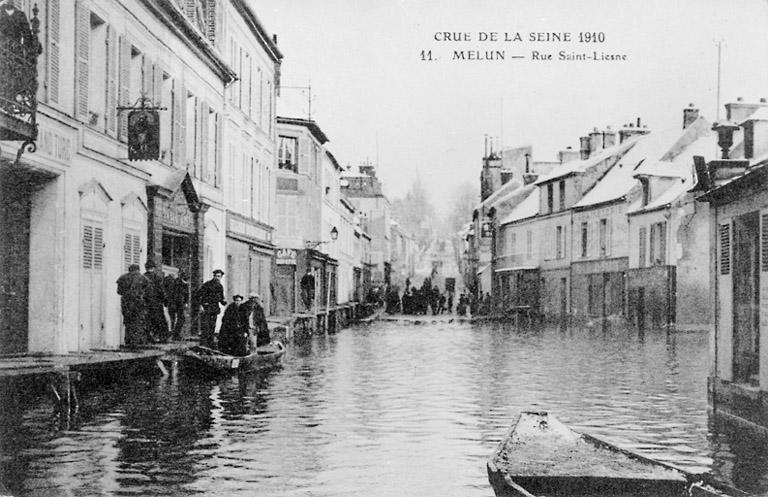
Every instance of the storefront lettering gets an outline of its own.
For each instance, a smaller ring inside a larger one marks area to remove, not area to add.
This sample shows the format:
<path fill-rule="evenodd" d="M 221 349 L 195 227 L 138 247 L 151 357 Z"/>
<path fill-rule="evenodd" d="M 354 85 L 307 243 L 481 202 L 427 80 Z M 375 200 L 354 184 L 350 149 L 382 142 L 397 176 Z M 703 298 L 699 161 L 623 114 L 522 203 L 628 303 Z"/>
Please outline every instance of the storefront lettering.
<path fill-rule="evenodd" d="M 178 192 L 169 202 L 160 202 L 159 217 L 163 222 L 183 227 L 194 227 L 194 219 L 193 214 L 190 209 L 182 192 Z"/>
<path fill-rule="evenodd" d="M 277 254 L 277 263 L 279 264 L 296 265 L 297 254 L 295 250 L 291 249 L 278 249 Z"/>
<path fill-rule="evenodd" d="M 60 135 L 49 129 L 41 129 L 39 134 L 38 147 L 38 151 L 44 154 L 64 162 L 67 162 L 71 160 L 71 140 L 64 136 Z"/>

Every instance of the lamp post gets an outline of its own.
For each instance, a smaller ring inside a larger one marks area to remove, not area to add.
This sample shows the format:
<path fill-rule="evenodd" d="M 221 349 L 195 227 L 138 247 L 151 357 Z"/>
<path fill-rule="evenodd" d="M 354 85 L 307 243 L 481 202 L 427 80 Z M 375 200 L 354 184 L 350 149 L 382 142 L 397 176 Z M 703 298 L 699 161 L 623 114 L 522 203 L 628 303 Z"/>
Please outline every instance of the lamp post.
<path fill-rule="evenodd" d="M 330 280 L 327 259 L 325 266 L 326 288 L 326 299 L 325 326 L 326 334 L 327 332 L 329 318 L 330 296 Z M 330 231 L 330 240 L 316 241 L 309 240 L 305 241 L 305 246 L 309 249 L 314 249 L 323 244 L 334 242 L 338 237 L 338 229 L 334 226 Z M 315 299 L 315 317 L 317 314 L 317 310 L 318 304 L 317 299 Z"/>
<path fill-rule="evenodd" d="M 330 311 L 330 297 L 331 283 L 330 272 L 328 269 L 328 264 L 326 260 L 326 303 L 325 324 L 324 329 L 327 336 L 328 330 Z M 335 226 L 330 230 L 331 243 L 336 241 L 338 237 L 338 231 Z"/>

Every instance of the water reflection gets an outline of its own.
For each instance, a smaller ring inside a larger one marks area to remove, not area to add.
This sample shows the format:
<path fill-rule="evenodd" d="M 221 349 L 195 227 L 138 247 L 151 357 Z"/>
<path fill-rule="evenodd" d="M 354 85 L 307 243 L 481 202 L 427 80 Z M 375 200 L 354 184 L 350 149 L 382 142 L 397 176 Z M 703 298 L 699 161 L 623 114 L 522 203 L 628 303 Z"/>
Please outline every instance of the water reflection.
<path fill-rule="evenodd" d="M 706 400 L 707 335 L 646 331 L 642 334 L 617 326 L 515 328 L 495 322 L 480 326 L 452 323 L 411 327 L 390 323 L 378 323 L 327 337 L 319 337 L 288 349 L 282 367 L 258 374 L 221 379 L 201 378 L 181 372 L 169 378 L 123 380 L 84 393 L 79 414 L 69 430 L 59 432 L 50 422 L 51 406 L 41 401 L 15 413 L 9 408 L 0 419 L 0 480 L 20 495 L 59 495 L 64 488 L 71 494 L 336 496 L 341 495 L 490 495 L 484 463 L 520 409 L 548 409 L 566 422 L 653 456 L 697 471 L 711 470 L 716 476 L 751 491 L 768 491 L 768 448 L 754 437 L 739 438 L 736 430 L 708 419 Z"/>

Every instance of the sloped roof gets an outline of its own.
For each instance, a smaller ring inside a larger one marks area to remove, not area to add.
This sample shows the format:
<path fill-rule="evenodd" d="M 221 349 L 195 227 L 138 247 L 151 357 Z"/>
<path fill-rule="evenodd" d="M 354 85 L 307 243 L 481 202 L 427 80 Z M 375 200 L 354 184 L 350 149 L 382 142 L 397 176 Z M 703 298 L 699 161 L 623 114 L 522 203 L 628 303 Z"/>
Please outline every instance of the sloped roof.
<path fill-rule="evenodd" d="M 527 197 L 518 204 L 506 217 L 501 220 L 502 225 L 507 224 L 537 215 L 539 210 L 540 188 L 534 185 L 528 185 L 523 188 L 527 193 Z"/>
<path fill-rule="evenodd" d="M 701 116 L 685 129 L 677 127 L 641 136 L 636 145 L 623 156 L 594 186 L 574 207 L 581 208 L 605 203 L 620 199 L 629 193 L 638 183 L 636 179 L 638 169 L 647 161 L 656 164 L 662 161 L 674 162 L 677 158 L 692 164 L 691 150 L 700 148 L 708 141 L 711 134 L 709 122 Z M 705 137 L 704 143 L 700 138 Z M 698 147 L 691 146 L 698 143 Z"/>
<path fill-rule="evenodd" d="M 479 203 L 475 206 L 474 210 L 480 210 L 486 207 L 490 208 L 491 207 L 513 195 L 517 189 L 519 189 L 522 185 L 519 180 L 513 178 L 499 188 L 483 201 Z"/>
<path fill-rule="evenodd" d="M 576 174 L 585 172 L 597 164 L 613 156 L 623 154 L 637 143 L 639 137 L 633 137 L 621 143 L 600 151 L 601 152 L 586 159 L 581 159 L 567 162 L 562 165 L 543 177 L 539 179 L 534 183 L 538 185 L 567 176 L 571 174 Z"/>

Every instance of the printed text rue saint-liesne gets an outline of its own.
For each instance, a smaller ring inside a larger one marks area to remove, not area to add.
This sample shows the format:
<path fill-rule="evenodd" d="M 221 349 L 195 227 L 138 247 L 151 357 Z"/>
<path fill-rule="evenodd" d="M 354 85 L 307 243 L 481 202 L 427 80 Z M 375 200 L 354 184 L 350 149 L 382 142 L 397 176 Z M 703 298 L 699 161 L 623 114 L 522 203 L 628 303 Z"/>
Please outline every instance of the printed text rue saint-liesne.
<path fill-rule="evenodd" d="M 526 59 L 531 61 L 556 62 L 619 62 L 629 60 L 626 53 L 606 49 L 607 37 L 603 31 L 527 32 L 512 31 L 508 32 L 486 31 L 469 32 L 461 31 L 437 31 L 432 34 L 433 42 L 440 44 L 421 50 L 419 54 L 420 60 L 425 62 L 442 60 L 459 61 L 500 61 Z"/>

